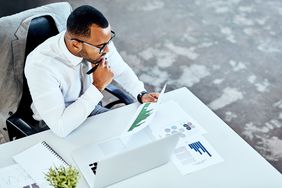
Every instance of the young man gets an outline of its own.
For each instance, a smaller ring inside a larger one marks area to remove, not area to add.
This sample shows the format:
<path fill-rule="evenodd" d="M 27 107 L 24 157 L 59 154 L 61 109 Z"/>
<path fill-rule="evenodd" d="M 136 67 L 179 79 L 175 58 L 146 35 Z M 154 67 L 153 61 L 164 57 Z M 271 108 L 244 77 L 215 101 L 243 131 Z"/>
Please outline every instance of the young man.
<path fill-rule="evenodd" d="M 47 40 L 28 55 L 25 68 L 25 74 L 33 101 L 32 108 L 35 120 L 43 120 L 55 134 L 61 137 L 65 137 L 84 122 L 88 116 L 93 115 L 107 111 L 107 110 L 98 104 L 103 97 L 102 92 L 106 87 L 114 79 L 123 87 L 134 96 L 137 97 L 139 102 L 155 102 L 158 97 L 158 93 L 147 93 L 144 88 L 144 84 L 139 80 L 132 70 L 123 60 L 117 51 L 112 41 L 115 34 L 107 20 L 100 11 L 90 6 L 85 5 L 77 8 L 69 16 L 67 22 L 67 30 Z M 95 71 L 89 75 L 85 73 L 95 66 Z"/>

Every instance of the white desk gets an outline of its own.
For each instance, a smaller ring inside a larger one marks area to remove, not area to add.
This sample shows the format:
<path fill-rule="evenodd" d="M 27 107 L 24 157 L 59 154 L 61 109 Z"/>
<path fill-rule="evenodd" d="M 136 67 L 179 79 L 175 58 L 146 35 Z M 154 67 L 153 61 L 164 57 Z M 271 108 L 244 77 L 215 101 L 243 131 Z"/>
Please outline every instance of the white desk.
<path fill-rule="evenodd" d="M 185 176 L 182 176 L 171 162 L 165 165 L 134 177 L 114 185 L 111 187 L 118 187 L 127 188 L 137 187 L 156 188 L 160 187 L 165 188 L 185 188 L 189 187 L 204 188 L 267 188 L 282 188 L 282 175 L 254 150 L 205 105 L 186 88 L 181 88 L 165 94 L 164 100 L 174 100 L 191 116 L 203 126 L 208 132 L 205 137 L 215 149 L 223 158 L 224 162 L 218 164 Z M 0 168 L 14 163 L 12 156 L 42 140 L 46 140 L 66 161 L 73 163 L 70 155 L 72 150 L 85 144 L 118 135 L 125 127 L 133 112 L 137 108 L 137 104 L 133 104 L 90 118 L 81 126 L 65 139 L 58 138 L 50 130 L 31 136 L 8 143 L 0 145 Z M 79 187 L 88 187 L 82 177 Z M 115 169 L 118 174 L 119 169 Z"/>

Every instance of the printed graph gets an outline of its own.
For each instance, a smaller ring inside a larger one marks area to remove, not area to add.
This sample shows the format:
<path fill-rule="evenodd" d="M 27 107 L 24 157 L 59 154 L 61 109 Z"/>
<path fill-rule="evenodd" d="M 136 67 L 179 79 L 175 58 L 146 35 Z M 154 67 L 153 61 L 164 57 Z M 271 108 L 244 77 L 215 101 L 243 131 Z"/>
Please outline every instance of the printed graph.
<path fill-rule="evenodd" d="M 34 184 L 24 186 L 23 188 L 40 188 L 36 183 L 32 183 Z"/>
<path fill-rule="evenodd" d="M 189 147 L 197 152 L 201 155 L 203 155 L 205 152 L 209 157 L 213 157 L 212 156 L 209 152 L 202 144 L 200 141 L 199 141 L 189 144 Z"/>
<path fill-rule="evenodd" d="M 168 125 L 160 128 L 160 137 L 164 136 L 168 136 L 172 134 L 179 133 L 180 137 L 182 138 L 189 137 L 190 132 L 194 131 L 196 127 L 195 126 L 192 122 L 187 120 L 188 121 L 183 121 L 179 122 L 171 123 L 171 125 Z"/>
<path fill-rule="evenodd" d="M 154 109 L 150 108 L 150 104 L 152 103 L 145 103 L 140 112 L 135 120 L 132 124 L 128 131 L 132 131 L 134 129 L 138 127 L 144 123 L 148 117 L 150 117 L 153 112 L 153 110 Z"/>

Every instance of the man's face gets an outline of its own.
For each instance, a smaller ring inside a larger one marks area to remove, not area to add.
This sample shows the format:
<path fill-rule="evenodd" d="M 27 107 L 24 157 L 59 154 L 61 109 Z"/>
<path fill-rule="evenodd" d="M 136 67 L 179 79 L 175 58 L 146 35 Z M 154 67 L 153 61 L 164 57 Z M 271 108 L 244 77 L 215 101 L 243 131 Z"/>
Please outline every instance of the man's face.
<path fill-rule="evenodd" d="M 102 28 L 97 26 L 93 24 L 90 29 L 91 29 L 91 33 L 90 37 L 82 39 L 84 42 L 83 44 L 82 42 L 82 47 L 79 53 L 79 55 L 88 61 L 95 63 L 99 62 L 109 51 L 108 45 L 105 46 L 110 40 L 112 36 L 111 29 L 110 25 L 106 28 Z M 104 45 L 104 47 L 101 53 L 100 50 Z"/>

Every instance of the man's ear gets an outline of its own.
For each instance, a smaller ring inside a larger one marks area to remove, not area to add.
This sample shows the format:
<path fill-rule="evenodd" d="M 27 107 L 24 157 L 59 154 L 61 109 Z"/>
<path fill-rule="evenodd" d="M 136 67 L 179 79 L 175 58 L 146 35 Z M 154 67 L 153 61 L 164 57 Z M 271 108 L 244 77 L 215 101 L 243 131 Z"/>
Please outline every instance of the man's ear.
<path fill-rule="evenodd" d="M 82 49 L 82 43 L 77 41 L 78 40 L 73 40 L 72 39 L 71 44 L 73 48 L 76 52 L 80 52 Z"/>

